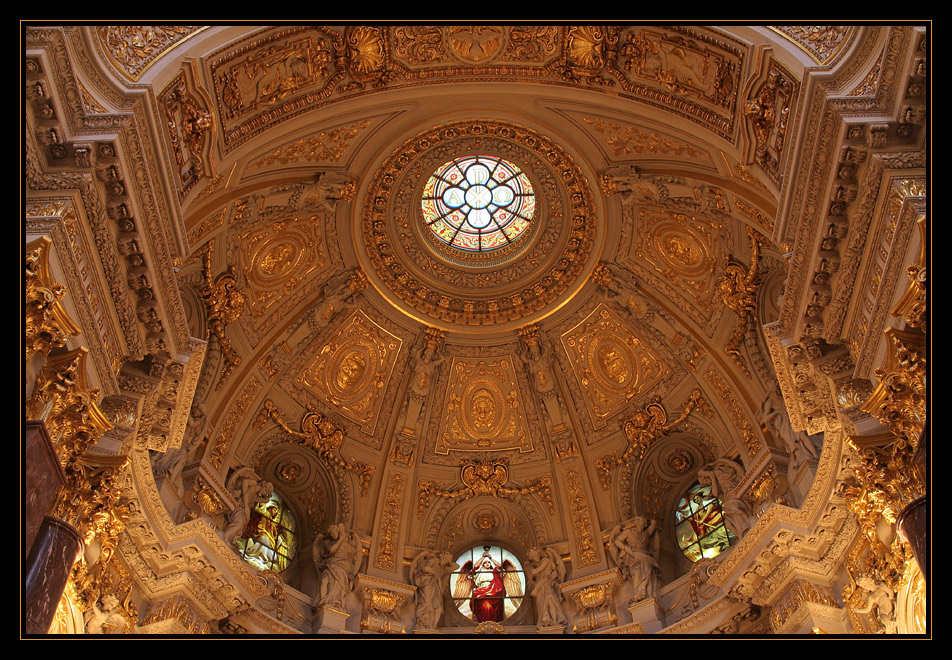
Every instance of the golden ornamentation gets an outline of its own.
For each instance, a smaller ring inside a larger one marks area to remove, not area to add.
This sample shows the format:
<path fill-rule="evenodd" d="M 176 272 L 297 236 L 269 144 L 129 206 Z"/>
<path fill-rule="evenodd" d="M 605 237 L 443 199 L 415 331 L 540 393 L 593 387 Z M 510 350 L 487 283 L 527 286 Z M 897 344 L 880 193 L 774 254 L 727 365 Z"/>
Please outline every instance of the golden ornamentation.
<path fill-rule="evenodd" d="M 298 382 L 319 393 L 322 398 L 338 408 L 347 417 L 360 424 L 364 431 L 372 434 L 383 400 L 383 395 L 402 345 L 402 340 L 382 328 L 371 320 L 361 311 L 357 309 L 299 375 Z"/>
<path fill-rule="evenodd" d="M 755 96 L 744 104 L 744 115 L 747 119 L 755 136 L 756 145 L 754 157 L 756 161 L 778 187 L 780 182 L 780 164 L 783 156 L 789 114 L 798 93 L 798 85 L 790 74 L 772 59 L 767 79 L 757 91 Z"/>
<path fill-rule="evenodd" d="M 296 442 L 313 450 L 317 456 L 325 462 L 340 469 L 356 473 L 360 476 L 361 494 L 366 497 L 375 468 L 373 464 L 365 464 L 357 461 L 349 462 L 344 460 L 337 455 L 343 443 L 344 437 L 344 430 L 329 419 L 315 411 L 308 411 L 301 420 L 301 431 L 295 431 L 285 423 L 273 402 L 266 400 L 263 405 L 263 410 Z"/>
<path fill-rule="evenodd" d="M 200 179 L 210 173 L 210 166 L 206 160 L 206 148 L 210 144 L 213 121 L 211 115 L 200 101 L 198 96 L 189 89 L 189 79 L 184 71 L 169 83 L 159 96 L 158 101 L 165 117 L 166 128 L 181 183 L 180 195 L 182 199 Z"/>
<path fill-rule="evenodd" d="M 717 392 L 729 414 L 736 429 L 740 431 L 744 446 L 750 457 L 756 456 L 762 446 L 755 432 L 731 387 L 727 384 L 719 371 L 711 366 L 706 375 L 707 379 Z"/>
<path fill-rule="evenodd" d="M 301 161 L 308 162 L 337 162 L 341 160 L 353 141 L 365 129 L 372 124 L 370 120 L 363 120 L 321 132 L 316 135 L 306 137 L 274 150 L 250 164 L 249 168 L 259 168 L 275 165 L 282 165 Z"/>
<path fill-rule="evenodd" d="M 605 28 L 596 26 L 569 26 L 565 34 L 566 46 L 566 63 L 570 70 L 573 77 L 579 75 L 595 76 L 601 73 L 606 63 L 606 53 L 608 46 L 616 44 L 618 37 L 614 32 Z"/>
<path fill-rule="evenodd" d="M 835 594 L 830 587 L 809 582 L 802 579 L 797 579 L 787 589 L 783 596 L 772 607 L 770 613 L 770 622 L 774 632 L 779 632 L 783 627 L 784 623 L 806 603 L 813 603 L 833 608 L 840 608 L 839 604 Z"/>
<path fill-rule="evenodd" d="M 170 50 L 198 32 L 207 28 L 198 26 L 100 26 L 95 29 L 102 47 L 121 74 L 131 81 L 136 81 L 150 65 Z"/>
<path fill-rule="evenodd" d="M 234 349 L 225 334 L 225 327 L 238 319 L 243 312 L 247 297 L 237 286 L 232 266 L 213 280 L 211 263 L 214 241 L 210 241 L 202 248 L 204 286 L 200 293 L 202 299 L 206 306 L 209 335 L 218 341 L 224 361 L 223 368 L 215 389 L 219 389 L 227 378 L 241 362 L 241 358 Z"/>
<path fill-rule="evenodd" d="M 454 358 L 451 367 L 445 402 L 445 409 L 435 447 L 436 453 L 447 454 L 451 451 L 511 450 L 516 448 L 521 452 L 532 452 L 532 443 L 524 413 L 514 386 L 517 381 L 511 356 L 505 356 L 494 360 L 469 360 Z"/>
<path fill-rule="evenodd" d="M 673 155 L 710 160 L 709 154 L 688 144 L 657 133 L 644 130 L 630 124 L 621 125 L 615 122 L 585 116 L 584 121 L 590 125 L 594 131 L 604 136 L 605 141 L 615 156 L 655 154 Z"/>
<path fill-rule="evenodd" d="M 582 171 L 566 151 L 550 138 L 529 129 L 509 123 L 485 120 L 452 123 L 425 131 L 396 148 L 371 178 L 363 207 L 361 230 L 364 252 L 383 292 L 398 307 L 436 327 L 475 328 L 527 322 L 528 318 L 541 315 L 551 303 L 575 292 L 581 285 L 599 233 L 593 194 Z M 535 234 L 529 243 L 515 245 L 513 253 L 497 251 L 468 255 L 459 250 L 440 250 L 426 238 L 432 235 L 423 224 L 419 198 L 403 192 L 418 189 L 426 177 L 447 159 L 447 154 L 461 148 L 486 153 L 499 153 L 518 163 L 532 163 L 536 171 L 530 172 L 541 208 L 536 212 Z M 488 268 L 506 261 L 506 268 Z"/>
<path fill-rule="evenodd" d="M 362 589 L 363 595 L 363 611 L 361 621 L 361 630 L 384 634 L 402 634 L 406 631 L 399 617 L 400 607 L 407 598 L 407 595 L 401 595 L 386 589 L 365 587 Z"/>
<path fill-rule="evenodd" d="M 488 635 L 507 634 L 503 626 L 497 622 L 489 620 L 478 623 L 474 628 L 474 634 L 483 635 Z"/>
<path fill-rule="evenodd" d="M 390 475 L 387 492 L 385 506 L 382 516 L 380 529 L 375 536 L 379 537 L 377 556 L 375 562 L 376 567 L 386 570 L 394 571 L 396 546 L 398 542 L 405 478 L 402 473 L 395 472 Z"/>
<path fill-rule="evenodd" d="M 892 315 L 901 317 L 910 327 L 919 329 L 924 333 L 928 333 L 928 294 L 927 290 L 928 276 L 927 264 L 928 260 L 927 252 L 928 240 L 927 218 L 923 216 L 917 223 L 920 235 L 921 247 L 917 262 L 908 266 L 906 272 L 911 281 L 909 286 L 892 311 Z M 920 193 L 925 194 L 924 188 Z"/>
<path fill-rule="evenodd" d="M 221 469 L 224 458 L 228 451 L 232 436 L 240 421 L 251 402 L 256 396 L 262 384 L 253 377 L 246 385 L 230 409 L 212 449 L 209 459 L 216 469 Z"/>
<path fill-rule="evenodd" d="M 277 303 L 296 290 L 309 278 L 326 264 L 326 258 L 323 248 L 322 224 L 317 216 L 276 221 L 250 230 L 239 236 L 239 249 L 242 255 L 243 273 L 249 286 L 249 310 L 253 320 L 258 321 L 271 311 Z"/>
<path fill-rule="evenodd" d="M 547 476 L 540 477 L 524 487 L 509 487 L 505 486 L 509 479 L 508 460 L 488 460 L 484 461 L 468 460 L 461 462 L 460 474 L 461 488 L 454 490 L 443 490 L 440 484 L 425 480 L 419 482 L 420 493 L 417 513 L 417 517 L 421 519 L 431 496 L 461 501 L 480 496 L 488 496 L 506 499 L 514 499 L 540 492 L 548 507 L 550 515 L 554 515 L 554 506 L 551 494 L 551 478 Z"/>
<path fill-rule="evenodd" d="M 649 390 L 670 375 L 670 371 L 649 349 L 643 342 L 633 335 L 620 318 L 602 303 L 582 321 L 561 336 L 563 346 L 581 387 L 583 398 L 597 427 L 624 408 L 630 400 Z"/>
<path fill-rule="evenodd" d="M 693 390 L 680 417 L 667 424 L 668 414 L 659 397 L 655 397 L 648 405 L 638 410 L 626 421 L 621 425 L 629 444 L 621 457 L 615 452 L 595 460 L 595 465 L 603 490 L 609 490 L 612 470 L 634 458 L 637 462 L 643 460 L 648 450 L 657 439 L 666 435 L 685 420 L 690 413 L 703 401 L 699 390 Z"/>
<path fill-rule="evenodd" d="M 862 409 L 889 427 L 890 431 L 903 441 L 910 451 L 914 450 L 926 421 L 928 400 L 926 391 L 928 371 L 925 349 L 925 334 L 917 331 L 904 331 L 888 328 L 885 332 L 887 344 L 887 364 L 876 369 L 875 373 L 880 382 Z"/>
<path fill-rule="evenodd" d="M 163 601 L 151 604 L 142 621 L 143 626 L 173 619 L 177 621 L 186 629 L 189 634 L 210 634 L 211 630 L 208 620 L 184 596 L 178 595 Z"/>
<path fill-rule="evenodd" d="M 387 60 L 387 44 L 380 29 L 372 26 L 352 26 L 345 31 L 346 60 L 349 72 L 354 79 L 360 82 L 374 82 L 380 84 L 386 81 L 388 76 L 386 68 Z"/>
<path fill-rule="evenodd" d="M 749 378 L 750 375 L 740 350 L 749 324 L 756 322 L 756 294 L 763 280 L 759 268 L 761 245 L 764 239 L 758 232 L 748 228 L 751 246 L 751 263 L 749 268 L 731 260 L 725 268 L 724 273 L 717 281 L 715 285 L 718 294 L 724 304 L 738 315 L 739 321 L 731 338 L 725 346 L 724 350 Z"/>
<path fill-rule="evenodd" d="M 62 302 L 67 290 L 60 284 L 52 281 L 49 265 L 49 252 L 52 242 L 45 236 L 25 245 L 25 265 L 24 338 L 25 362 L 29 362 L 35 354 L 49 355 L 53 349 L 64 347 L 70 338 L 79 334 L 81 330 L 72 320 L 63 307 Z"/>
<path fill-rule="evenodd" d="M 477 64 L 490 60 L 500 53 L 506 43 L 506 29 L 499 26 L 478 25 L 454 26 L 447 29 L 445 35 L 454 55 L 468 63 Z"/>
<path fill-rule="evenodd" d="M 847 42 L 848 38 L 855 28 L 848 26 L 810 26 L 784 25 L 782 26 L 767 26 L 772 30 L 781 35 L 810 55 L 816 63 L 823 65 L 829 64 L 838 54 Z"/>
<path fill-rule="evenodd" d="M 714 289 L 714 272 L 719 259 L 718 248 L 720 227 L 715 223 L 677 212 L 662 212 L 645 208 L 640 211 L 639 221 L 641 228 L 633 256 L 643 261 L 668 282 L 683 288 L 695 304 L 707 308 Z M 683 184 L 646 181 L 635 182 L 636 193 L 659 200 L 682 199 L 695 203 L 696 190 Z"/>
<path fill-rule="evenodd" d="M 44 422 L 60 463 L 65 468 L 81 458 L 89 446 L 97 442 L 102 435 L 113 428 L 97 405 L 100 394 L 99 388 L 87 388 L 85 361 L 89 352 L 84 347 L 48 357 L 45 366 L 35 382 L 30 400 L 25 405 L 26 418 Z"/>
<path fill-rule="evenodd" d="M 731 113 L 735 105 L 742 60 L 742 51 L 701 33 L 683 28 L 664 32 L 638 27 L 627 31 L 624 42 L 618 48 L 618 64 L 630 80 L 622 89 L 629 89 L 643 80 L 652 81 L 653 96 L 664 98 L 668 95 L 694 106 L 694 115 L 702 115 L 705 121 L 714 124 L 721 130 L 728 128 L 732 122 L 725 112 Z M 687 38 L 676 32 L 687 32 Z"/>
<path fill-rule="evenodd" d="M 575 616 L 573 628 L 574 632 L 578 634 L 584 633 L 615 625 L 617 624 L 617 617 L 613 610 L 613 602 L 612 597 L 615 586 L 614 578 L 612 581 L 588 585 L 569 593 L 578 606 L 578 611 Z"/>
<path fill-rule="evenodd" d="M 581 477 L 575 469 L 564 470 L 563 475 L 570 497 L 570 507 L 574 530 L 575 530 L 579 561 L 579 566 L 582 567 L 594 564 L 599 561 L 596 547 L 595 530 L 593 522 Z"/>

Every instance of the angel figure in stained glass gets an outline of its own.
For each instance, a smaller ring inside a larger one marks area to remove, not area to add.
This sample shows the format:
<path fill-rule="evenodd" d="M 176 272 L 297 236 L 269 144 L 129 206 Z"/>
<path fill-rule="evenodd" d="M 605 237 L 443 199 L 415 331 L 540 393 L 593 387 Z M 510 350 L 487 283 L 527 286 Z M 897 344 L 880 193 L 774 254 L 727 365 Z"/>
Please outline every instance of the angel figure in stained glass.
<path fill-rule="evenodd" d="M 473 618 L 477 622 L 493 621 L 500 622 L 505 619 L 505 602 L 507 598 L 520 598 L 524 595 L 518 567 L 506 558 L 499 563 L 490 555 L 490 547 L 486 546 L 483 553 L 475 562 L 469 561 L 465 562 L 456 578 L 453 593 L 454 598 L 458 603 L 469 599 Z"/>

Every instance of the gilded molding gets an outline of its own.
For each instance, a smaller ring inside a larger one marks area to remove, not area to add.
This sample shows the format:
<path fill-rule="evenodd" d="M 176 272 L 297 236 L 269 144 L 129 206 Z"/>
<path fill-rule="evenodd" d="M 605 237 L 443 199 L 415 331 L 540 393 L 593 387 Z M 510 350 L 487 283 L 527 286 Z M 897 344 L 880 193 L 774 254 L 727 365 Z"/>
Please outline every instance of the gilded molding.
<path fill-rule="evenodd" d="M 782 36 L 812 57 L 816 63 L 827 66 L 832 64 L 857 29 L 853 26 L 807 26 L 785 25 L 783 26 L 767 26 L 773 31 Z"/>
<path fill-rule="evenodd" d="M 455 501 L 459 500 L 464 501 L 481 495 L 513 500 L 535 493 L 540 493 L 548 506 L 550 516 L 555 514 L 551 491 L 551 477 L 544 476 L 534 480 L 526 486 L 518 487 L 508 487 L 510 470 L 507 460 L 461 460 L 459 480 L 463 487 L 453 490 L 444 490 L 441 484 L 422 479 L 419 483 L 419 499 L 416 518 L 422 519 L 431 496 Z"/>
<path fill-rule="evenodd" d="M 207 28 L 198 26 L 125 26 L 100 26 L 96 28 L 96 34 L 103 49 L 118 72 L 130 81 L 136 82 L 148 68 L 165 54 L 191 36 Z"/>
<path fill-rule="evenodd" d="M 62 301 L 66 293 L 64 286 L 52 280 L 49 264 L 49 253 L 51 242 L 48 238 L 42 237 L 24 246 L 25 261 L 24 286 L 25 290 L 24 311 L 24 332 L 25 362 L 29 362 L 35 354 L 49 355 L 51 350 L 64 347 L 71 337 L 78 335 L 82 331 L 72 320 L 63 308 Z"/>

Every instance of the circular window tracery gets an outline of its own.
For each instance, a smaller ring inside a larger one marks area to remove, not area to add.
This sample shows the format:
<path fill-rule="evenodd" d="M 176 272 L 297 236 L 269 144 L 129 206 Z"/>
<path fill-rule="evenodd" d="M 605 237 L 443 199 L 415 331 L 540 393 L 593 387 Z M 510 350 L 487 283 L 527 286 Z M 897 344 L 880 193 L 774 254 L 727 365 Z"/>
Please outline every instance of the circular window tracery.
<path fill-rule="evenodd" d="M 710 486 L 697 483 L 681 498 L 675 513 L 675 532 L 680 549 L 693 563 L 702 558 L 713 558 L 725 551 L 735 540 L 735 536 L 725 525 L 722 502 L 713 494 Z"/>
<path fill-rule="evenodd" d="M 476 253 L 488 252 L 512 245 L 528 230 L 535 214 L 536 206 L 535 194 L 528 176 L 514 163 L 494 156 L 477 155 L 458 158 L 444 164 L 427 180 L 422 193 L 422 208 L 424 221 L 430 232 L 445 244 L 465 252 Z"/>
<path fill-rule="evenodd" d="M 295 554 L 297 541 L 296 522 L 290 510 L 277 493 L 272 493 L 268 500 L 256 506 L 240 538 L 235 543 L 241 557 L 255 568 L 262 570 L 272 570 L 279 573 L 287 568 Z"/>
<path fill-rule="evenodd" d="M 498 546 L 484 545 L 471 548 L 462 553 L 455 561 L 460 568 L 450 574 L 450 588 L 455 606 L 463 616 L 478 623 L 489 621 L 501 622 L 510 617 L 519 609 L 526 591 L 526 579 L 520 560 L 511 552 Z"/>

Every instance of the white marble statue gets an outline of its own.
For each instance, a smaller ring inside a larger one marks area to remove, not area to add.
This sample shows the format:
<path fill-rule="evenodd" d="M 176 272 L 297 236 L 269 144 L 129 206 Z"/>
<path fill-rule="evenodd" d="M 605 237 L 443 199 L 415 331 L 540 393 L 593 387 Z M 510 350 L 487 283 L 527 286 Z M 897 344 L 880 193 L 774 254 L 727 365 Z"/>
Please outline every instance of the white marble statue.
<path fill-rule="evenodd" d="M 631 583 L 634 595 L 632 603 L 657 596 L 660 570 L 658 562 L 660 547 L 660 537 L 655 520 L 648 520 L 641 516 L 637 516 L 626 523 L 621 523 L 615 526 L 609 535 L 610 545 L 610 554 L 626 579 Z"/>
<path fill-rule="evenodd" d="M 414 597 L 416 605 L 416 628 L 426 630 L 435 630 L 443 611 L 444 578 L 459 567 L 448 552 L 438 553 L 427 549 L 418 555 L 411 564 L 409 573 L 411 584 L 417 587 Z"/>
<path fill-rule="evenodd" d="M 810 437 L 803 431 L 794 431 L 782 402 L 778 404 L 775 397 L 767 396 L 764 401 L 759 411 L 760 421 L 771 433 L 775 438 L 782 441 L 791 458 L 791 467 L 796 468 L 808 460 L 817 460 L 819 456 L 816 447 Z"/>
<path fill-rule="evenodd" d="M 894 603 L 895 593 L 885 584 L 877 581 L 865 574 L 857 579 L 857 585 L 868 593 L 866 604 L 854 610 L 858 614 L 872 613 L 881 627 L 875 633 L 886 634 L 896 634 L 897 630 L 894 611 Z"/>
<path fill-rule="evenodd" d="M 258 477 L 251 467 L 243 467 L 233 473 L 226 484 L 226 488 L 238 504 L 228 517 L 228 521 L 223 533 L 223 539 L 230 547 L 240 537 L 250 519 L 253 507 L 268 500 L 273 490 L 273 484 Z"/>
<path fill-rule="evenodd" d="M 170 482 L 179 483 L 181 478 L 181 472 L 188 460 L 204 439 L 204 431 L 207 420 L 204 401 L 196 401 L 191 408 L 182 445 L 179 449 L 164 453 L 156 458 L 154 466 L 154 474 L 158 477 L 166 475 Z"/>
<path fill-rule="evenodd" d="M 551 548 L 532 548 L 527 552 L 526 573 L 530 585 L 529 592 L 534 599 L 536 609 L 538 626 L 541 628 L 567 625 L 567 619 L 562 604 L 563 596 L 558 585 L 565 580 L 566 570 L 564 564 L 556 551 Z"/>
<path fill-rule="evenodd" d="M 702 485 L 710 486 L 712 494 L 721 500 L 726 525 L 739 540 L 749 530 L 751 513 L 749 503 L 734 492 L 745 475 L 743 468 L 734 461 L 726 458 L 720 458 L 700 469 L 697 474 L 698 480 Z"/>
<path fill-rule="evenodd" d="M 354 532 L 347 530 L 343 523 L 337 523 L 330 526 L 327 532 L 316 537 L 312 549 L 314 562 L 320 576 L 320 584 L 317 603 L 321 607 L 326 606 L 341 610 L 345 609 L 345 602 L 353 587 L 353 582 L 359 569 L 363 556 L 360 540 Z"/>

